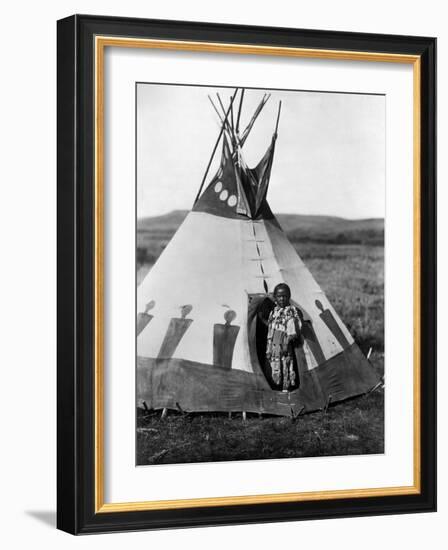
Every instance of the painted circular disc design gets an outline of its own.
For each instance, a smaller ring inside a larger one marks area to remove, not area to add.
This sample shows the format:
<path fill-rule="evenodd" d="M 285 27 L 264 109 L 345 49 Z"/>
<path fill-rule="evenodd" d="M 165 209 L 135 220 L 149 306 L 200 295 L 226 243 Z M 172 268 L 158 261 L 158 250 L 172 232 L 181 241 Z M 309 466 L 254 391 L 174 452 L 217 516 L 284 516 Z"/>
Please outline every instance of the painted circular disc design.
<path fill-rule="evenodd" d="M 226 200 L 228 196 L 228 192 L 227 190 L 223 190 L 220 195 L 220 197 L 219 195 L 220 200 L 224 201 Z"/>
<path fill-rule="evenodd" d="M 230 207 L 234 207 L 237 203 L 237 197 L 235 195 L 231 195 L 228 200 L 227 202 Z"/>
<path fill-rule="evenodd" d="M 215 192 L 219 193 L 222 189 L 222 183 L 223 182 L 219 181 L 215 184 L 214 188 Z"/>

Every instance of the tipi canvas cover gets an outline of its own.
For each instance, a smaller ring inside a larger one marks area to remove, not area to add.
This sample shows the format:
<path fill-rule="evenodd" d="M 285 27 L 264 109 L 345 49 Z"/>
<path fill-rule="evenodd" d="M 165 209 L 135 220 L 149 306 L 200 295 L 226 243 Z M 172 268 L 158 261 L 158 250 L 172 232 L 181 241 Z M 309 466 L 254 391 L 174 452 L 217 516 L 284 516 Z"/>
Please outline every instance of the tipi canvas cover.
<path fill-rule="evenodd" d="M 277 134 L 277 128 L 268 149 L 255 169 L 248 168 L 244 161 L 242 147 L 260 108 L 243 134 L 228 119 L 228 111 L 222 115 L 222 156 L 219 169 L 137 290 L 137 400 L 151 408 L 169 408 L 187 411 L 241 411 L 287 415 L 324 408 L 328 404 L 367 392 L 379 382 L 378 378 L 321 289 L 289 241 L 270 209 L 266 199 Z M 301 317 L 301 335 L 295 349 L 299 385 L 292 392 L 281 392 L 266 375 L 265 360 L 266 328 L 261 319 L 273 307 L 272 292 L 277 283 L 287 283 L 291 290 L 291 301 L 299 310 Z"/>

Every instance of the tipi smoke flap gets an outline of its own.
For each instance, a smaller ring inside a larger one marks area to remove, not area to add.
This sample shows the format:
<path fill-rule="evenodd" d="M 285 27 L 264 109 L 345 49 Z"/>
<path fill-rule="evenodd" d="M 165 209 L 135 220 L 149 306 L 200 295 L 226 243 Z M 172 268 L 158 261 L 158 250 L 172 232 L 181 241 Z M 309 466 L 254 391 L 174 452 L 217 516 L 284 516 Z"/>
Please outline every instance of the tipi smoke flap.
<path fill-rule="evenodd" d="M 249 168 L 245 163 L 242 149 L 256 119 L 269 97 L 265 95 L 245 130 L 240 132 L 239 125 L 244 93 L 241 89 L 238 112 L 233 113 L 237 89 L 226 112 L 221 105 L 213 105 L 221 120 L 221 131 L 213 151 L 222 142 L 221 162 L 218 170 L 203 192 L 201 186 L 193 208 L 137 290 L 137 400 L 151 408 L 169 408 L 187 411 L 244 411 L 288 416 L 320 409 L 332 403 L 367 392 L 377 384 L 379 379 L 315 280 L 291 244 L 271 211 L 266 198 L 275 148 L 281 103 L 271 144 L 255 168 Z M 266 326 L 262 321 L 273 307 L 272 292 L 277 283 L 287 283 L 291 290 L 291 302 L 298 308 L 301 319 L 300 337 L 294 349 L 297 380 L 296 388 L 286 393 L 278 390 L 266 374 Z"/>

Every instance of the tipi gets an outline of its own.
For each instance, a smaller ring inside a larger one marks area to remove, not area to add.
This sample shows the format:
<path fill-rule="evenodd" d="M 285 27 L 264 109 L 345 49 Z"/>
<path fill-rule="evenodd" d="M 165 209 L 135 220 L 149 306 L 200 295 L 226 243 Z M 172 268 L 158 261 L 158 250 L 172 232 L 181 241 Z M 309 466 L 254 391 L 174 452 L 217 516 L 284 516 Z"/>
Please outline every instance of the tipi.
<path fill-rule="evenodd" d="M 276 127 L 269 147 L 255 168 L 249 168 L 245 163 L 242 149 L 256 119 L 269 97 L 265 95 L 245 130 L 240 133 L 239 126 L 244 90 L 240 92 L 238 113 L 232 111 L 237 89 L 226 112 L 222 104 L 213 106 L 221 120 L 221 131 L 211 158 L 222 140 L 222 157 L 218 170 L 202 194 L 202 185 L 191 211 L 137 290 L 137 400 L 151 408 L 179 408 L 185 411 L 243 411 L 281 415 L 293 415 L 326 407 L 330 403 L 365 393 L 380 382 L 374 371 L 279 225 L 266 200 L 277 134 L 281 103 L 279 107 Z M 274 387 L 265 374 L 266 329 L 260 318 L 274 306 L 270 294 L 279 282 L 286 282 L 291 290 L 291 302 L 301 311 L 302 321 L 301 339 L 296 349 L 298 371 L 298 388 L 285 394 Z"/>

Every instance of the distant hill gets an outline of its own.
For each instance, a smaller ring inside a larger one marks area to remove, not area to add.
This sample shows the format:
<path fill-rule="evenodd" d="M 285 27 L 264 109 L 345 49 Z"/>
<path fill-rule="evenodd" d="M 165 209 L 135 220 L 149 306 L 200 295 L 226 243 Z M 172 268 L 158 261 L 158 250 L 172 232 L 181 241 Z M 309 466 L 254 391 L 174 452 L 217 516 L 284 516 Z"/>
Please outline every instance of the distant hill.
<path fill-rule="evenodd" d="M 375 218 L 356 220 L 351 220 L 338 217 L 295 214 L 276 214 L 277 219 L 291 241 L 296 242 L 318 242 L 323 243 L 380 245 L 384 244 L 384 218 Z M 176 210 L 161 216 L 138 219 L 137 226 L 138 240 L 142 245 L 150 239 L 169 241 L 188 213 L 186 210 Z"/>
<path fill-rule="evenodd" d="M 300 216 L 293 215 L 293 219 L 289 219 L 289 215 L 286 215 L 287 219 L 285 220 L 282 214 L 278 216 L 280 223 L 292 242 L 316 242 L 334 244 L 349 244 L 384 245 L 384 219 L 380 218 L 375 218 L 356 220 L 350 220 L 342 218 L 321 216 Z"/>
<path fill-rule="evenodd" d="M 161 216 L 141 218 L 137 220 L 137 231 L 149 231 L 151 232 L 166 231 L 174 233 L 190 211 L 186 210 L 175 210 L 171 212 Z"/>

